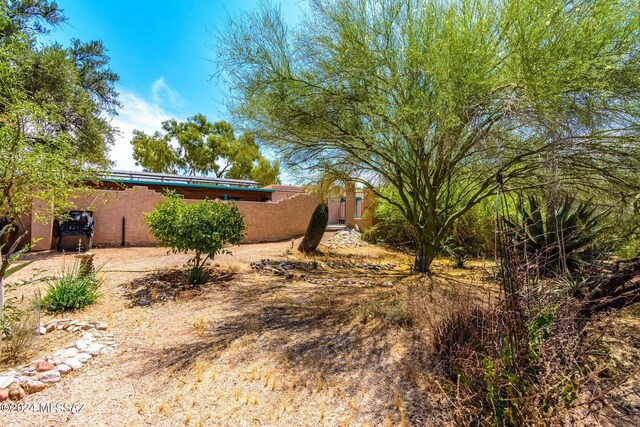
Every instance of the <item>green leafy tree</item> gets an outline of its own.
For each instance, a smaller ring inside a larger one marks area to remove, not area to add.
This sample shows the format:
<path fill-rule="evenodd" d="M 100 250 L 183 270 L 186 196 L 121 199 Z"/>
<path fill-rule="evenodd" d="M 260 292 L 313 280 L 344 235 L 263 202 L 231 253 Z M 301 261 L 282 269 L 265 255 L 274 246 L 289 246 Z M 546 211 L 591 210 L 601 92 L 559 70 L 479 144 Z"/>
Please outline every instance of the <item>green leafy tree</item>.
<path fill-rule="evenodd" d="M 626 196 L 638 193 L 640 89 L 640 42 L 640 15 L 636 1 L 602 0 L 477 0 L 437 1 L 387 0 L 314 0 L 302 24 L 290 29 L 279 10 L 265 6 L 259 11 L 231 19 L 218 41 L 219 70 L 233 90 L 233 111 L 260 140 L 274 147 L 289 166 L 361 183 L 397 209 L 412 227 L 417 247 L 415 270 L 427 272 L 438 249 L 457 219 L 496 192 L 498 172 L 506 188 L 547 186 L 553 178 L 574 194 L 585 192 Z"/>
<path fill-rule="evenodd" d="M 244 237 L 246 228 L 243 216 L 236 204 L 210 201 L 206 200 L 198 203 L 184 203 L 177 194 L 167 193 L 164 201 L 158 203 L 153 211 L 147 214 L 145 221 L 148 226 L 152 235 L 164 246 L 169 247 L 175 253 L 184 253 L 195 252 L 194 258 L 189 261 L 193 263 L 194 283 L 200 282 L 199 278 L 206 277 L 201 274 L 206 261 L 213 258 L 224 251 L 226 246 L 238 244 Z"/>
<path fill-rule="evenodd" d="M 203 114 L 197 114 L 182 122 L 173 119 L 162 122 L 163 132 L 156 132 L 152 135 L 136 130 L 132 139 L 133 153 L 136 164 L 151 172 L 176 173 L 183 171 L 189 175 L 204 174 L 213 174 L 218 178 L 224 177 L 238 179 L 253 179 L 263 186 L 278 182 L 279 161 L 271 162 L 262 156 L 252 133 L 245 133 L 236 139 L 232 125 L 222 121 L 210 123 Z"/>
<path fill-rule="evenodd" d="M 109 164 L 106 150 L 113 137 L 114 131 L 109 124 L 109 116 L 118 104 L 114 87 L 117 77 L 108 67 L 108 59 L 100 42 L 82 43 L 74 39 L 68 49 L 58 45 L 43 45 L 37 41 L 37 37 L 47 32 L 49 27 L 63 22 L 64 18 L 56 3 L 44 0 L 6 1 L 0 2 L 0 223 L 0 242 L 4 242 L 0 264 L 0 310 L 4 305 L 4 278 L 8 271 L 12 271 L 21 252 L 17 249 L 27 236 L 22 220 L 28 212 L 36 219 L 46 219 L 70 206 L 69 199 L 82 189 L 82 183 L 98 169 Z M 14 239 L 5 239 L 10 234 L 14 234 Z"/>

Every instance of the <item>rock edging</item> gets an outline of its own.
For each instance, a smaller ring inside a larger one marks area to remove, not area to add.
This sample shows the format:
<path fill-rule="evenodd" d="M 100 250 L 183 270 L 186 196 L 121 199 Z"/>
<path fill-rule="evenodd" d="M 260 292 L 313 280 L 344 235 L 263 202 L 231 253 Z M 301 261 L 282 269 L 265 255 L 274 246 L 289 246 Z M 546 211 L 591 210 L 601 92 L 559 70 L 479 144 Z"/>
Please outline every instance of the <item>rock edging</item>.
<path fill-rule="evenodd" d="M 24 398 L 26 394 L 36 393 L 61 380 L 63 376 L 81 368 L 87 363 L 102 354 L 108 354 L 117 346 L 112 334 L 106 332 L 107 324 L 102 322 L 80 322 L 68 319 L 50 321 L 36 331 L 43 334 L 57 330 L 67 330 L 71 332 L 84 331 L 80 337 L 74 344 L 35 361 L 28 365 L 7 371 L 0 374 L 0 402 L 8 400 L 16 401 Z"/>

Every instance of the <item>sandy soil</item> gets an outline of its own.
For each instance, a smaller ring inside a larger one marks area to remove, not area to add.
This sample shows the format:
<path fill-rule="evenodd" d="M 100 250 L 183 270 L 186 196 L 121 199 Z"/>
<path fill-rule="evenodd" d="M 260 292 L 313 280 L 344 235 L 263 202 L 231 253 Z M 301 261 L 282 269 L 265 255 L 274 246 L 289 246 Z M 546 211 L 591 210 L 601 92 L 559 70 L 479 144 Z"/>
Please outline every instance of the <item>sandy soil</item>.
<path fill-rule="evenodd" d="M 376 425 L 393 424 L 422 425 L 426 423 L 426 410 L 432 405 L 427 394 L 408 384 L 412 372 L 405 360 L 409 353 L 410 333 L 407 329 L 387 326 L 379 322 L 363 324 L 355 319 L 354 308 L 366 300 L 387 297 L 402 292 L 399 286 L 388 288 L 379 285 L 386 281 L 399 282 L 406 274 L 410 259 L 402 255 L 369 247 L 340 251 L 346 259 L 366 259 L 369 263 L 396 262 L 399 268 L 388 272 L 324 269 L 302 273 L 306 278 L 291 280 L 251 270 L 248 263 L 264 258 L 281 259 L 302 257 L 288 252 L 292 242 L 237 246 L 232 255 L 216 257 L 217 269 L 234 273 L 233 280 L 205 286 L 197 290 L 181 292 L 176 300 L 140 307 L 133 304 L 127 283 L 150 272 L 184 266 L 189 256 L 170 254 L 160 248 L 129 248 L 95 249 L 95 259 L 104 279 L 101 298 L 96 305 L 70 316 L 82 320 L 98 320 L 108 322 L 118 344 L 116 352 L 104 355 L 40 393 L 27 396 L 22 403 L 78 403 L 84 405 L 81 412 L 74 414 L 1 414 L 2 425 L 108 425 L 112 426 L 133 425 Z M 35 274 L 54 275 L 73 264 L 73 257 L 48 252 L 27 255 L 36 261 L 11 280 L 27 279 Z M 36 354 L 63 347 L 75 338 L 68 333 L 57 331 L 45 336 L 36 346 Z M 19 287 L 15 294 L 27 300 L 44 283 L 35 283 Z M 324 282 L 325 278 L 349 278 L 355 283 Z"/>
<path fill-rule="evenodd" d="M 115 352 L 99 357 L 42 392 L 28 396 L 22 401 L 37 411 L 41 403 L 83 404 L 79 413 L 0 413 L 0 425 L 23 426 L 145 426 L 205 425 L 210 426 L 316 426 L 449 425 L 446 402 L 417 356 L 421 345 L 411 329 L 380 321 L 360 322 L 356 313 L 366 301 L 409 298 L 415 276 L 408 271 L 412 260 L 407 255 L 372 246 L 341 250 L 322 249 L 326 253 L 312 257 L 320 263 L 319 268 L 297 271 L 293 280 L 249 268 L 251 262 L 266 259 L 312 260 L 291 250 L 292 242 L 235 246 L 233 254 L 216 257 L 217 271 L 233 274 L 233 278 L 177 293 L 176 299 L 137 307 L 131 282 L 144 278 L 152 285 L 154 272 L 183 267 L 190 256 L 171 254 L 161 248 L 129 248 L 95 249 L 95 259 L 104 280 L 101 299 L 96 305 L 64 317 L 107 322 L 118 346 Z M 73 264 L 73 256 L 48 252 L 26 255 L 35 262 L 11 280 L 27 279 L 36 275 L 54 275 Z M 31 359 L 64 347 L 78 338 L 60 330 L 38 338 Z M 330 268 L 322 263 L 331 260 L 344 262 L 395 263 L 395 270 L 374 271 L 357 268 Z M 476 263 L 474 270 L 466 271 L 464 279 L 480 294 L 485 293 L 482 264 Z M 36 290 L 45 290 L 45 283 L 37 282 L 19 287 L 13 294 L 27 303 Z M 454 278 L 460 274 L 439 260 L 435 268 Z M 53 317 L 43 316 L 43 323 Z"/>

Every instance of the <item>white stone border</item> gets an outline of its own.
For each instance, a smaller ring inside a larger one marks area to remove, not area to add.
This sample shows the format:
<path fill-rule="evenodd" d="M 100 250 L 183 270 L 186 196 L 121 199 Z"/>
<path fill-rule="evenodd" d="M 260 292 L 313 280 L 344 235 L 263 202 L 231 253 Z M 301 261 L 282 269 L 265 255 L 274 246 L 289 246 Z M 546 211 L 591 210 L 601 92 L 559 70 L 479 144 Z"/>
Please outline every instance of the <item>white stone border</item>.
<path fill-rule="evenodd" d="M 48 386 L 61 380 L 62 376 L 74 370 L 80 369 L 83 365 L 101 354 L 108 354 L 115 348 L 116 344 L 112 334 L 106 332 L 107 324 L 102 322 L 82 322 L 70 319 L 53 320 L 36 329 L 38 334 L 44 334 L 57 330 L 65 330 L 71 332 L 84 331 L 79 339 L 72 345 L 64 349 L 59 350 L 41 359 L 34 361 L 28 365 L 9 370 L 0 374 L 0 403 L 9 399 L 14 401 L 22 399 L 26 394 L 37 393 Z"/>

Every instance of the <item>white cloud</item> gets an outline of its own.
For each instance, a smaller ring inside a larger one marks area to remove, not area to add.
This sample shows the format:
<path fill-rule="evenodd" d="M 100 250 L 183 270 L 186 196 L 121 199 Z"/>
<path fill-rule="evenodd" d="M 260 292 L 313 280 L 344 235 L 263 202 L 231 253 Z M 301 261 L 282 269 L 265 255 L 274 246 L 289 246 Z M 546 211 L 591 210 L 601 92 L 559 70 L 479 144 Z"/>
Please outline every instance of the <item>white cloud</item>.
<path fill-rule="evenodd" d="M 166 102 L 172 107 L 177 108 L 182 105 L 182 101 L 179 95 L 169 87 L 169 85 L 165 82 L 164 77 L 160 77 L 160 78 L 154 81 L 151 87 L 152 97 L 153 102 L 158 105 L 162 105 Z"/>
<path fill-rule="evenodd" d="M 120 133 L 116 137 L 115 143 L 111 148 L 110 157 L 115 163 L 114 169 L 125 170 L 141 170 L 142 168 L 135 165 L 132 148 L 130 142 L 133 135 L 133 130 L 140 130 L 150 134 L 161 129 L 161 122 L 176 117 L 161 107 L 164 100 L 163 95 L 167 97 L 168 102 L 172 103 L 179 98 L 166 84 L 162 78 L 154 82 L 151 88 L 152 99 L 148 100 L 132 92 L 121 90 L 120 94 L 121 108 L 118 115 L 112 121 L 112 125 L 118 129 Z"/>

